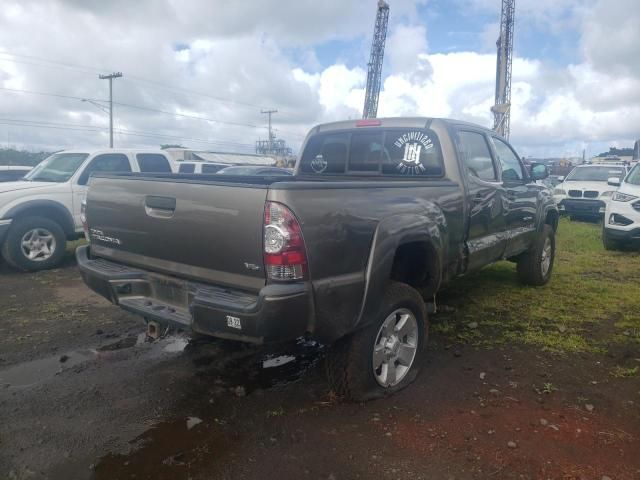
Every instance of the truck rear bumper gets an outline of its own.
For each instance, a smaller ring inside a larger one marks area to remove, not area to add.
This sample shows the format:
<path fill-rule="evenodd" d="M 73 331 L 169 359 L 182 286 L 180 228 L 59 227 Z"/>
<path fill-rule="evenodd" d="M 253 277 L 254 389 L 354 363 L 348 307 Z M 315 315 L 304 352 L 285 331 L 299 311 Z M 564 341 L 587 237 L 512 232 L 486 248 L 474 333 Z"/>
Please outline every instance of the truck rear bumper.
<path fill-rule="evenodd" d="M 83 280 L 91 289 L 122 308 L 164 325 L 180 328 L 215 337 L 254 343 L 272 342 L 292 340 L 305 334 L 308 330 L 311 308 L 311 298 L 307 284 L 299 283 L 265 286 L 258 294 L 185 280 L 123 265 L 100 258 L 90 258 L 90 246 L 81 246 L 76 251 L 76 258 Z"/>

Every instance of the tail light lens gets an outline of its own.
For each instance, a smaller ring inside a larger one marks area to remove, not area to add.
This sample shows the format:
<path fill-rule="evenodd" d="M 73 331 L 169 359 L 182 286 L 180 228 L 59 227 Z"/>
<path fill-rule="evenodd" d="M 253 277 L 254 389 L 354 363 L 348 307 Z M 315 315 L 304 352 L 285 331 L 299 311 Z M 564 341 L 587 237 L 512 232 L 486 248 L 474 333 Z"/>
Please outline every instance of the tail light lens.
<path fill-rule="evenodd" d="M 302 280 L 307 278 L 307 260 L 306 251 L 299 223 L 291 211 L 283 205 L 275 202 L 266 202 L 264 217 L 264 262 L 268 278 L 277 281 Z"/>
<path fill-rule="evenodd" d="M 86 198 L 81 201 L 81 209 L 80 218 L 82 225 L 85 237 L 88 243 L 89 241 L 90 243 L 90 238 L 89 231 L 86 214 Z"/>

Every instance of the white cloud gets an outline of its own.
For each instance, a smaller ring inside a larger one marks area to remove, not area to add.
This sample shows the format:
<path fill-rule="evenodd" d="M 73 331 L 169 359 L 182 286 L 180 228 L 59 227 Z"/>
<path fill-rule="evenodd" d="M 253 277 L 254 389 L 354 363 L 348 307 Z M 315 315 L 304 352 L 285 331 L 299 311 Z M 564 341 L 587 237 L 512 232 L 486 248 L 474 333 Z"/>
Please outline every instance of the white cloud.
<path fill-rule="evenodd" d="M 259 108 L 272 106 L 280 111 L 274 118 L 280 134 L 295 146 L 313 123 L 361 116 L 366 78 L 367 48 L 360 67 L 350 67 L 341 62 L 322 68 L 313 48 L 329 40 L 342 39 L 366 46 L 370 39 L 375 11 L 370 1 L 300 0 L 227 2 L 162 0 L 154 1 L 53 0 L 48 2 L 6 0 L 0 12 L 0 51 L 99 67 L 100 71 L 121 70 L 125 77 L 114 82 L 116 101 L 167 111 L 263 127 L 266 121 Z M 635 0 L 518 0 L 518 25 L 545 25 L 550 29 L 581 27 L 580 57 L 567 68 L 557 68 L 542 58 L 514 58 L 513 75 L 512 140 L 525 154 L 552 154 L 596 141 L 623 144 L 639 135 L 640 103 L 640 29 L 634 27 L 640 17 L 640 3 Z M 478 45 L 479 52 L 430 53 L 427 38 L 428 25 L 422 24 L 415 7 L 426 0 L 394 0 L 385 60 L 379 115 L 416 115 L 457 117 L 490 126 L 495 80 L 495 55 L 490 49 L 495 41 L 496 23 L 484 25 L 484 45 Z M 48 65 L 33 59 L 0 55 L 0 86 L 92 98 L 106 98 L 107 83 L 97 79 L 98 71 Z M 123 129 L 244 144 L 248 150 L 257 138 L 266 136 L 265 128 L 242 127 L 154 113 L 116 105 L 116 124 Z M 107 117 L 90 104 L 77 100 L 0 92 L 1 116 L 52 122 L 107 126 Z M 84 144 L 105 145 L 108 134 L 0 126 L 0 140 L 9 130 L 14 143 L 52 148 Z M 473 12 L 497 12 L 500 2 L 493 0 L 457 0 L 452 5 Z M 117 143 L 133 145 L 175 142 L 171 139 L 117 136 Z M 194 146 L 216 148 L 216 143 L 183 142 Z M 171 90 L 135 77 L 179 88 Z M 187 94 L 178 89 L 201 92 L 206 95 Z"/>

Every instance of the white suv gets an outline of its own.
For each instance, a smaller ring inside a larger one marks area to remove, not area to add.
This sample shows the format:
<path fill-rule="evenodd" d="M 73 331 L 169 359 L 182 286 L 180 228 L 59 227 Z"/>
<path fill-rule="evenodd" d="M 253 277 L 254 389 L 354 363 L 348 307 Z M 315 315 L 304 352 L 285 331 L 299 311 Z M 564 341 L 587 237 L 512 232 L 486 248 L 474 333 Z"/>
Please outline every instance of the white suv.
<path fill-rule="evenodd" d="M 561 183 L 555 187 L 554 196 L 561 212 L 567 213 L 571 218 L 582 217 L 600 218 L 604 213 L 607 205 L 615 190 L 608 184 L 608 180 L 613 177 L 618 178 L 620 182 L 627 174 L 627 168 L 622 165 L 579 165 L 574 168 Z"/>
<path fill-rule="evenodd" d="M 607 207 L 604 219 L 603 236 L 604 247 L 608 250 L 618 249 L 622 244 L 627 243 L 636 242 L 640 243 L 640 164 L 637 164 L 621 183 L 614 178 L 611 179 L 610 185 L 620 187 L 614 193 Z"/>
<path fill-rule="evenodd" d="M 85 196 L 90 175 L 94 172 L 143 172 L 172 173 L 176 168 L 171 158 L 161 150 L 106 149 L 98 150 L 68 150 L 55 153 L 33 168 L 22 180 L 0 183 L 0 252 L 7 263 L 21 270 L 40 270 L 55 267 L 64 256 L 66 241 L 82 237 L 81 204 Z"/>

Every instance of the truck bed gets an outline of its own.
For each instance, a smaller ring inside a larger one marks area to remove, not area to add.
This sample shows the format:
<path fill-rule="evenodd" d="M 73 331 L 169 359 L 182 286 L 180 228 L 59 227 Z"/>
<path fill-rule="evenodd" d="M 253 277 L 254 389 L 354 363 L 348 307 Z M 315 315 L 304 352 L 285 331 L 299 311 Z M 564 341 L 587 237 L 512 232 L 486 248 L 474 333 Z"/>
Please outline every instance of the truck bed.
<path fill-rule="evenodd" d="M 214 175 L 182 175 L 117 174 L 93 177 L 87 200 L 87 214 L 92 245 L 92 253 L 96 256 L 155 271 L 164 272 L 198 281 L 213 282 L 219 285 L 230 285 L 257 292 L 266 282 L 262 269 L 253 267 L 262 265 L 262 229 L 264 206 L 269 185 L 277 181 L 278 177 L 238 177 Z"/>

